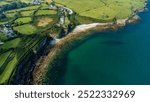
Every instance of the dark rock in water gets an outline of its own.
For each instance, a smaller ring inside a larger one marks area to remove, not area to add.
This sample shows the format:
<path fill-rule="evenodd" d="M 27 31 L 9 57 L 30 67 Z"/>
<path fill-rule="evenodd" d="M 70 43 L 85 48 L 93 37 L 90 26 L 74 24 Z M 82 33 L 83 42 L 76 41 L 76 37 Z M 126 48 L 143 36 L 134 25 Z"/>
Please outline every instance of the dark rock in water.
<path fill-rule="evenodd" d="M 140 20 L 142 19 L 137 15 L 136 15 L 134 16 L 130 19 L 129 18 L 128 23 L 135 23 L 139 21 Z"/>

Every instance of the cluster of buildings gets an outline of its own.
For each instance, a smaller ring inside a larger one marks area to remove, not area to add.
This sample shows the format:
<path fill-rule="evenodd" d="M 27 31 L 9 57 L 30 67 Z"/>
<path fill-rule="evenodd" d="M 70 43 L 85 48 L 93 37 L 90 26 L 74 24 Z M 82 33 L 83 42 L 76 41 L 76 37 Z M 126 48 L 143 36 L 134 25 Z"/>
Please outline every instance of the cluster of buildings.
<path fill-rule="evenodd" d="M 41 0 L 32 0 L 32 3 L 35 4 L 41 4 Z"/>
<path fill-rule="evenodd" d="M 3 25 L 0 29 L 0 33 L 4 34 L 4 36 L 6 36 L 9 40 L 9 38 L 13 38 L 17 36 L 9 25 L 5 24 L 7 25 Z M 0 41 L 0 45 L 4 44 L 4 42 Z"/>
<path fill-rule="evenodd" d="M 74 13 L 72 10 L 66 7 L 61 7 L 59 8 L 60 10 L 59 20 L 60 18 L 59 23 L 59 24 L 64 25 L 65 23 L 65 17 L 68 15 L 73 15 Z"/>
<path fill-rule="evenodd" d="M 5 43 L 1 41 L 0 40 L 0 45 L 3 45 Z"/>

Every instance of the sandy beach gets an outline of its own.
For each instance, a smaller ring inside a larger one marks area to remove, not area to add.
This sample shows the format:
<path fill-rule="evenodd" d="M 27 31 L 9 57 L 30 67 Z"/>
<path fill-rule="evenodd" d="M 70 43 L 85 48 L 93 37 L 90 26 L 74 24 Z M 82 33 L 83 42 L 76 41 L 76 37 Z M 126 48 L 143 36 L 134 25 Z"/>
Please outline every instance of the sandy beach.
<path fill-rule="evenodd" d="M 34 71 L 33 72 L 33 80 L 32 84 L 43 84 L 42 81 L 42 80 L 44 77 L 47 71 L 51 69 L 49 65 L 51 64 L 49 63 L 53 63 L 53 60 L 56 56 L 57 58 L 58 53 L 62 52 L 63 54 L 65 49 L 65 52 L 71 48 L 67 48 L 72 46 L 70 45 L 76 41 L 79 41 L 86 37 L 90 35 L 90 33 L 88 32 L 95 31 L 103 31 L 108 29 L 112 29 L 114 26 L 113 24 L 111 23 L 95 23 L 91 24 L 85 25 L 85 24 L 77 26 L 73 31 L 66 36 L 60 39 L 56 39 L 51 42 L 52 45 L 54 45 L 51 49 L 47 56 L 44 56 L 39 59 L 37 63 Z M 119 28 L 121 26 L 119 25 L 120 26 L 116 26 L 115 27 Z"/>

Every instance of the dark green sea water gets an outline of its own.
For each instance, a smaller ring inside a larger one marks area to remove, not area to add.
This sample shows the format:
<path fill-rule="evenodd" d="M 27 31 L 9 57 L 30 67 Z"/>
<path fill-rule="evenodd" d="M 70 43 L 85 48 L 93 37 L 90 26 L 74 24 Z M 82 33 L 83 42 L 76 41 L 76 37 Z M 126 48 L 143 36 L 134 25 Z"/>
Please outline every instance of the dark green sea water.
<path fill-rule="evenodd" d="M 67 57 L 67 64 L 64 65 L 65 67 L 63 74 L 61 74 L 57 80 L 57 84 L 67 84 L 72 85 L 85 84 L 83 85 L 94 84 L 102 85 L 107 84 L 109 85 L 114 84 L 112 85 L 121 84 L 127 84 L 131 85 L 138 84 L 149 84 L 150 86 L 150 12 L 144 12 L 146 13 L 141 13 L 140 15 L 142 19 L 141 21 L 135 24 L 129 25 L 115 32 L 93 33 L 94 36 L 90 37 L 89 39 L 79 46 L 71 51 L 69 53 Z"/>

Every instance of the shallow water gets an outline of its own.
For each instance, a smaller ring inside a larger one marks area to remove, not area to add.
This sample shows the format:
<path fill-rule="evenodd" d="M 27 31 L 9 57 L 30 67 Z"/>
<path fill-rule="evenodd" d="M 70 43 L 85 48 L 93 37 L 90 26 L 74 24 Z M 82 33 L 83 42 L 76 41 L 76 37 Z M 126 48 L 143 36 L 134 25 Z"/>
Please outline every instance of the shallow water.
<path fill-rule="evenodd" d="M 127 84 L 131 85 L 138 84 L 146 85 L 149 84 L 150 86 L 150 12 L 144 12 L 146 13 L 141 13 L 140 15 L 142 19 L 141 21 L 135 24 L 129 25 L 120 30 L 115 32 L 96 33 L 92 34 L 95 36 L 90 37 L 87 41 L 71 51 L 69 53 L 67 57 L 67 63 L 64 70 L 62 75 L 60 75 L 58 79 L 56 84 L 65 84 L 69 85 L 86 84 L 96 84 L 100 85 L 109 84 L 107 85 L 114 84 L 112 85 L 121 84 Z"/>

